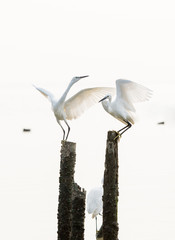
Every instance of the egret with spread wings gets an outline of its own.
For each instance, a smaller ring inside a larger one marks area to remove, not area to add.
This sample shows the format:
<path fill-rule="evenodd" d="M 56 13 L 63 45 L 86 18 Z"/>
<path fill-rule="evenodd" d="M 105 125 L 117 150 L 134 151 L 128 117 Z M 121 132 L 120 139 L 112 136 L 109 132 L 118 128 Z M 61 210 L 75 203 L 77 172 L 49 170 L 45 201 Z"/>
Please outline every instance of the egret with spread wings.
<path fill-rule="evenodd" d="M 149 89 L 139 84 L 129 80 L 119 79 L 117 80 L 116 81 L 116 91 L 115 95 L 116 95 L 114 99 L 112 99 L 112 95 L 108 94 L 98 102 L 102 102 L 103 107 L 105 110 L 107 112 L 120 121 L 126 125 L 126 126 L 119 130 L 120 136 L 134 124 L 135 115 L 136 109 L 135 111 L 134 103 L 141 102 L 148 100 L 151 96 L 153 92 Z"/>
<path fill-rule="evenodd" d="M 67 121 L 68 120 L 76 119 L 78 117 L 86 110 L 96 103 L 98 103 L 101 98 L 108 94 L 112 94 L 112 96 L 115 92 L 115 88 L 101 87 L 83 89 L 73 96 L 67 100 L 66 99 L 68 93 L 73 84 L 80 80 L 80 79 L 88 77 L 88 75 L 84 76 L 76 77 L 73 77 L 68 86 L 63 94 L 59 100 L 56 99 L 53 94 L 46 90 L 42 88 L 36 87 L 34 87 L 46 97 L 48 98 L 52 105 L 52 109 L 55 115 L 56 119 L 58 123 L 62 129 L 63 133 L 63 140 L 67 140 L 70 131 L 70 127 Z M 68 130 L 66 137 L 65 136 L 65 131 L 60 121 L 64 121 L 67 126 Z"/>

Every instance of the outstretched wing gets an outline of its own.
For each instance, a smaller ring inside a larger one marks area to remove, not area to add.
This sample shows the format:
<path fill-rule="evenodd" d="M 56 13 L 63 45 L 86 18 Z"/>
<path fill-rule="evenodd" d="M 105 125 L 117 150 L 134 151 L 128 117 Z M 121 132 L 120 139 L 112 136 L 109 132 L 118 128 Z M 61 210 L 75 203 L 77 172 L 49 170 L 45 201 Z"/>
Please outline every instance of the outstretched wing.
<path fill-rule="evenodd" d="M 70 120 L 78 117 L 86 110 L 95 104 L 99 102 L 102 98 L 108 94 L 112 95 L 113 97 L 115 94 L 115 88 L 103 87 L 98 87 L 94 88 L 90 88 L 82 90 L 66 101 L 64 105 L 64 109 L 66 114 L 66 119 Z"/>
<path fill-rule="evenodd" d="M 152 94 L 152 91 L 149 89 L 139 84 L 132 81 L 121 79 L 117 80 L 116 81 L 116 88 L 117 100 L 122 102 L 128 110 L 133 111 L 135 111 L 135 109 L 133 105 L 133 103 L 145 101 L 149 100 Z"/>
<path fill-rule="evenodd" d="M 50 92 L 49 91 L 42 88 L 37 87 L 34 85 L 33 85 L 37 90 L 47 98 L 48 98 L 48 99 L 52 104 L 54 100 L 54 95 Z"/>

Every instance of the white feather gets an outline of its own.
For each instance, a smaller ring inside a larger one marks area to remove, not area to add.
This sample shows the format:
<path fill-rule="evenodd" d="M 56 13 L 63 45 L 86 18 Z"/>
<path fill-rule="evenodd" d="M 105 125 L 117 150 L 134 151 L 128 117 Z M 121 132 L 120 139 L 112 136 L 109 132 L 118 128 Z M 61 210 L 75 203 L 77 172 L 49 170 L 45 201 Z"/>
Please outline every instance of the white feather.
<path fill-rule="evenodd" d="M 34 86 L 38 91 L 48 98 L 52 105 L 52 109 L 55 115 L 57 121 L 63 131 L 63 140 L 67 139 L 69 134 L 70 128 L 67 122 L 67 120 L 77 119 L 82 113 L 95 104 L 99 102 L 99 100 L 107 94 L 114 95 L 115 93 L 115 88 L 108 88 L 102 87 L 90 88 L 82 90 L 76 94 L 66 101 L 66 98 L 69 91 L 73 84 L 83 78 L 87 77 L 89 76 L 82 76 L 80 77 L 74 77 L 70 82 L 68 86 L 63 94 L 59 100 L 56 100 L 56 99 L 52 93 L 42 88 L 36 87 Z M 68 128 L 68 132 L 67 133 L 66 138 L 65 137 L 65 131 L 60 121 L 63 120 L 66 124 Z"/>
<path fill-rule="evenodd" d="M 134 103 L 146 101 L 150 98 L 152 94 L 151 90 L 139 84 L 129 80 L 119 79 L 117 80 L 116 81 L 116 95 L 114 99 L 109 95 L 102 99 L 101 99 L 103 107 L 104 107 L 105 111 L 106 111 L 114 117 L 123 123 L 127 125 L 127 126 L 119 130 L 118 132 L 123 131 L 121 134 L 131 127 L 131 124 L 134 124 L 135 118 L 135 108 Z"/>
<path fill-rule="evenodd" d="M 89 214 L 92 214 L 92 218 L 96 217 L 99 213 L 101 213 L 103 205 L 102 199 L 103 193 L 103 187 L 101 186 L 99 187 L 97 187 L 90 190 L 87 196 L 87 210 Z"/>
<path fill-rule="evenodd" d="M 64 105 L 65 115 L 66 113 L 66 119 L 70 120 L 75 119 L 81 116 L 84 112 L 95 104 L 99 102 L 99 100 L 105 96 L 105 95 L 110 94 L 113 96 L 114 96 L 115 92 L 115 88 L 101 87 L 97 87 L 95 88 L 90 88 L 82 90 L 66 101 Z"/>

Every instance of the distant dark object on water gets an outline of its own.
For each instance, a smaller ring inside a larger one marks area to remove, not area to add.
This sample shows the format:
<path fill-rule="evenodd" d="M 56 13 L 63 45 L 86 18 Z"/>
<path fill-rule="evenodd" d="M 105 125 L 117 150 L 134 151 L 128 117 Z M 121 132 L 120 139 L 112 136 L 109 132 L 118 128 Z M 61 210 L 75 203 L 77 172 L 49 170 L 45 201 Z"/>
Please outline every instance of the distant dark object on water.
<path fill-rule="evenodd" d="M 23 132 L 30 132 L 31 130 L 32 129 L 24 128 L 23 127 Z"/>
<path fill-rule="evenodd" d="M 163 120 L 162 122 L 158 122 L 157 124 L 162 125 L 166 124 L 165 123 Z"/>

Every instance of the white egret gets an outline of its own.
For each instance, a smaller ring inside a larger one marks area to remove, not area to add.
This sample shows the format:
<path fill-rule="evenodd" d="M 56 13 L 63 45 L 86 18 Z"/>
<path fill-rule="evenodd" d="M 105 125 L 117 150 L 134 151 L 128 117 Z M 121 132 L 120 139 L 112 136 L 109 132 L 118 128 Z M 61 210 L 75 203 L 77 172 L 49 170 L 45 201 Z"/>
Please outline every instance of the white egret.
<path fill-rule="evenodd" d="M 151 97 L 152 91 L 149 89 L 139 84 L 129 80 L 119 79 L 117 80 L 116 81 L 116 95 L 114 99 L 115 100 L 112 100 L 112 96 L 109 94 L 103 98 L 98 102 L 102 102 L 103 107 L 105 110 L 107 112 L 120 121 L 125 124 L 127 125 L 118 131 L 120 136 L 134 124 L 135 114 L 135 108 L 133 104 L 137 102 L 142 102 L 147 100 Z"/>
<path fill-rule="evenodd" d="M 91 88 L 83 89 L 66 101 L 66 97 L 72 85 L 78 81 L 83 78 L 88 77 L 88 75 L 86 76 L 74 77 L 70 82 L 64 93 L 59 100 L 56 99 L 53 94 L 46 90 L 45 89 L 34 86 L 37 90 L 41 92 L 44 96 L 48 98 L 52 105 L 52 109 L 55 115 L 56 119 L 58 123 L 62 129 L 63 133 L 63 140 L 67 140 L 70 130 L 70 128 L 66 120 L 70 120 L 75 119 L 81 115 L 85 110 L 89 108 L 96 103 L 107 94 L 112 94 L 116 93 L 114 88 L 102 87 Z M 62 121 L 64 121 L 68 128 L 67 134 L 65 139 L 65 131 L 60 121 L 64 120 Z"/>
<path fill-rule="evenodd" d="M 103 203 L 102 199 L 103 193 L 103 186 L 99 186 L 101 187 L 96 187 L 90 190 L 87 196 L 87 212 L 90 214 L 92 214 L 92 218 L 94 218 L 95 216 L 96 222 L 96 233 L 97 231 L 97 215 L 101 213 L 102 211 Z"/>

